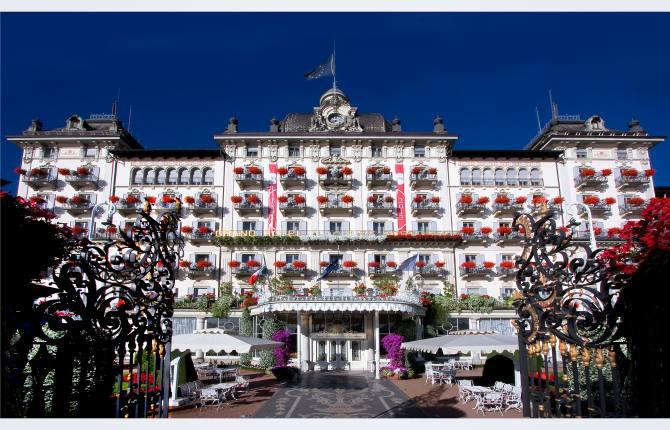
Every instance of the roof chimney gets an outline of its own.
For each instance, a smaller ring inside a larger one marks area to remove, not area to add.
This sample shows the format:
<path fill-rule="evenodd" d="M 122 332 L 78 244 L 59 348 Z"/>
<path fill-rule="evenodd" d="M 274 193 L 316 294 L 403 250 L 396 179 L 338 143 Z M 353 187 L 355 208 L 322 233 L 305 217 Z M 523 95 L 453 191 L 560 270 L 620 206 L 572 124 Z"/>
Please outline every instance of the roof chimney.
<path fill-rule="evenodd" d="M 632 118 L 628 125 L 629 132 L 643 132 L 644 130 L 640 125 L 640 121 Z"/>
<path fill-rule="evenodd" d="M 27 131 L 32 132 L 41 131 L 43 125 L 40 119 L 33 119 L 31 122 L 30 126 L 28 127 Z"/>

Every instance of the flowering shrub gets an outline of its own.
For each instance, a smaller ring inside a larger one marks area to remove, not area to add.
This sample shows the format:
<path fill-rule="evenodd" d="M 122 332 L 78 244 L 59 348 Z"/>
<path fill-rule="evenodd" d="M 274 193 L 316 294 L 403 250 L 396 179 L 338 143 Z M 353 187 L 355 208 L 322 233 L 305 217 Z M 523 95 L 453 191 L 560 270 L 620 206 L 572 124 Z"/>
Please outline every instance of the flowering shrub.
<path fill-rule="evenodd" d="M 483 264 L 484 267 L 488 269 L 491 269 L 495 267 L 495 263 L 490 261 L 485 261 Z"/>
<path fill-rule="evenodd" d="M 583 199 L 583 203 L 587 204 L 588 205 L 594 205 L 599 203 L 600 199 L 596 196 L 584 196 Z"/>
<path fill-rule="evenodd" d="M 499 195 L 495 198 L 494 202 L 498 204 L 506 204 L 510 202 L 510 200 L 508 196 L 504 195 Z"/>
<path fill-rule="evenodd" d="M 180 230 L 182 233 L 189 234 L 193 232 L 193 227 L 189 226 L 182 226 Z"/>
<path fill-rule="evenodd" d="M 385 336 L 382 340 L 383 345 L 387 353 L 387 357 L 390 361 L 390 368 L 398 368 L 402 367 L 403 363 L 403 351 L 401 347 L 404 340 L 403 336 L 396 334 L 392 333 Z"/>
<path fill-rule="evenodd" d="M 341 197 L 341 201 L 344 203 L 348 204 L 353 202 L 354 200 L 355 199 L 351 196 L 349 195 L 345 195 Z"/>
<path fill-rule="evenodd" d="M 579 172 L 580 176 L 585 177 L 591 177 L 595 175 L 595 170 L 592 168 L 581 168 Z"/>
<path fill-rule="evenodd" d="M 346 175 L 351 175 L 353 172 L 351 168 L 349 167 L 343 167 L 340 171 L 341 174 Z"/>
<path fill-rule="evenodd" d="M 479 197 L 477 201 L 479 205 L 480 204 L 486 204 L 490 201 L 489 197 L 485 196 L 481 196 L 483 197 Z"/>
<path fill-rule="evenodd" d="M 645 170 L 644 171 L 644 175 L 647 177 L 649 177 L 653 176 L 656 172 L 656 170 L 654 169 L 647 169 Z"/>
<path fill-rule="evenodd" d="M 271 339 L 278 342 L 284 342 L 281 346 L 276 347 L 273 352 L 276 367 L 286 367 L 288 363 L 289 357 L 289 340 L 291 336 L 290 332 L 286 329 L 282 329 L 272 334 Z"/>
<path fill-rule="evenodd" d="M 240 261 L 235 260 L 231 260 L 227 263 L 230 268 L 235 268 L 240 267 L 241 263 Z"/>
<path fill-rule="evenodd" d="M 328 173 L 328 169 L 326 167 L 320 166 L 316 168 L 316 172 L 320 175 L 324 175 Z"/>
<path fill-rule="evenodd" d="M 120 200 L 118 196 L 113 195 L 109 197 L 109 201 L 112 203 L 116 203 Z"/>
<path fill-rule="evenodd" d="M 473 200 L 472 196 L 470 195 L 462 195 L 459 199 L 459 203 L 464 204 L 471 204 Z"/>
<path fill-rule="evenodd" d="M 606 177 L 611 175 L 612 173 L 612 169 L 602 169 L 601 171 L 601 175 Z"/>
<path fill-rule="evenodd" d="M 70 169 L 64 168 L 58 168 L 57 170 L 60 175 L 69 176 L 71 175 L 71 173 Z"/>
<path fill-rule="evenodd" d="M 328 202 L 328 198 L 326 196 L 320 195 L 318 196 L 317 197 L 317 202 L 322 205 L 327 203 Z"/>
<path fill-rule="evenodd" d="M 463 234 L 474 234 L 474 227 L 468 226 L 466 226 L 462 228 L 461 231 Z"/>
<path fill-rule="evenodd" d="M 514 267 L 514 262 L 509 260 L 505 260 L 500 263 L 500 267 L 506 269 L 513 269 Z"/>
<path fill-rule="evenodd" d="M 556 196 L 558 197 L 554 197 L 552 201 L 555 204 L 560 204 L 564 202 L 566 200 L 561 196 Z"/>
<path fill-rule="evenodd" d="M 357 266 L 357 264 L 356 262 L 351 260 L 348 260 L 343 262 L 343 266 L 347 268 L 353 268 Z"/>
<path fill-rule="evenodd" d="M 518 196 L 520 197 L 516 197 L 515 202 L 518 204 L 522 204 L 526 202 L 527 198 L 528 197 L 522 196 Z"/>
<path fill-rule="evenodd" d="M 492 232 L 492 228 L 487 226 L 485 226 L 481 228 L 480 231 L 482 234 L 487 235 L 491 233 Z"/>
<path fill-rule="evenodd" d="M 476 267 L 476 263 L 473 261 L 466 261 L 461 264 L 462 269 L 463 268 L 468 269 L 473 269 Z"/>

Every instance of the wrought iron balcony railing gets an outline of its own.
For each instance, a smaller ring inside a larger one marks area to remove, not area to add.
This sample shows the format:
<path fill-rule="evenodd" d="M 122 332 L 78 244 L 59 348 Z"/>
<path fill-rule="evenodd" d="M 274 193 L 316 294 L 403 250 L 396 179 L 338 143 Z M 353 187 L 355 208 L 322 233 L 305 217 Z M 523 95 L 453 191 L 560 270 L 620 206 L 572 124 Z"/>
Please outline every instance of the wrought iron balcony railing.
<path fill-rule="evenodd" d="M 177 202 L 175 201 L 169 202 L 165 202 L 161 200 L 159 200 L 154 204 L 153 209 L 158 212 L 166 212 L 175 210 L 177 207 Z"/>
<path fill-rule="evenodd" d="M 255 202 L 251 202 L 247 200 L 243 200 L 243 201 L 238 203 L 234 203 L 233 206 L 239 213 L 256 213 L 260 214 L 262 210 L 262 201 Z"/>
<path fill-rule="evenodd" d="M 287 265 L 277 269 L 278 273 L 288 277 L 295 276 L 300 277 L 304 277 L 307 271 L 307 267 L 295 267 L 291 264 L 287 264 Z"/>
<path fill-rule="evenodd" d="M 516 275 L 517 270 L 514 268 L 509 268 L 499 267 L 497 272 L 500 277 L 507 278 L 511 277 Z"/>
<path fill-rule="evenodd" d="M 592 215 L 600 217 L 609 215 L 612 211 L 611 205 L 601 201 L 597 203 L 591 204 L 587 204 L 587 205 L 591 211 Z M 581 208 L 580 212 L 582 216 L 586 216 L 586 211 Z"/>
<path fill-rule="evenodd" d="M 343 174 L 338 171 L 330 171 L 325 174 L 319 175 L 319 182 L 321 186 L 326 187 L 335 187 L 350 188 L 352 184 L 352 176 Z"/>
<path fill-rule="evenodd" d="M 645 207 L 644 203 L 639 205 L 627 204 L 622 204 L 624 205 L 619 205 L 619 212 L 623 215 L 637 215 L 641 214 Z"/>
<path fill-rule="evenodd" d="M 131 214 L 136 213 L 142 209 L 144 204 L 142 200 L 144 199 L 139 197 L 137 202 L 128 202 L 124 199 L 116 203 L 115 204 L 117 211 L 123 215 Z"/>
<path fill-rule="evenodd" d="M 443 267 L 439 267 L 434 264 L 430 264 L 422 267 L 415 266 L 414 271 L 414 275 L 420 275 L 423 277 L 435 277 L 446 276 L 449 272 Z"/>
<path fill-rule="evenodd" d="M 422 202 L 417 202 L 413 201 L 411 205 L 412 213 L 413 215 L 424 214 L 437 214 L 440 208 L 439 202 L 433 202 L 428 198 L 421 201 Z"/>
<path fill-rule="evenodd" d="M 82 189 L 86 187 L 96 187 L 98 182 L 98 177 L 95 172 L 91 172 L 84 175 L 71 174 L 71 175 L 64 176 L 64 180 L 74 188 L 77 189 Z"/>
<path fill-rule="evenodd" d="M 367 209 L 369 214 L 376 213 L 385 213 L 392 214 L 394 207 L 394 201 L 388 202 L 382 200 L 378 200 L 373 202 L 367 202 Z"/>
<path fill-rule="evenodd" d="M 22 176 L 22 181 L 32 188 L 34 189 L 51 188 L 56 187 L 57 183 L 57 176 L 51 173 L 41 174 L 32 174 L 28 173 Z"/>
<path fill-rule="evenodd" d="M 64 209 L 69 213 L 74 214 L 81 214 L 86 213 L 91 211 L 95 205 L 95 202 L 87 201 L 79 203 L 74 203 L 69 201 L 63 205 Z"/>
<path fill-rule="evenodd" d="M 284 186 L 284 187 L 296 185 L 304 185 L 306 179 L 306 175 L 305 173 L 298 175 L 289 169 L 288 173 L 284 174 L 285 175 L 280 175 L 280 181 Z"/>
<path fill-rule="evenodd" d="M 605 176 L 598 172 L 593 175 L 589 176 L 579 176 L 575 177 L 575 187 L 578 189 L 593 187 L 598 188 L 602 187 L 606 187 L 608 182 L 608 176 Z"/>
<path fill-rule="evenodd" d="M 516 212 L 523 212 L 524 208 L 523 203 L 517 203 L 511 201 L 507 203 L 493 203 L 493 211 L 498 214 L 502 214 L 503 213 L 508 214 L 512 214 Z"/>
<path fill-rule="evenodd" d="M 188 276 L 191 278 L 197 278 L 210 277 L 214 274 L 216 269 L 213 265 L 200 267 L 195 263 L 188 268 Z"/>
<path fill-rule="evenodd" d="M 236 174 L 235 178 L 241 188 L 246 188 L 254 186 L 258 187 L 263 184 L 263 173 L 242 173 L 240 174 Z"/>
<path fill-rule="evenodd" d="M 490 235 L 481 233 L 482 232 L 475 232 L 471 233 L 462 233 L 462 238 L 464 242 L 485 242 L 489 240 L 490 239 Z"/>
<path fill-rule="evenodd" d="M 211 240 L 215 235 L 215 233 L 212 228 L 208 231 L 203 232 L 198 229 L 194 229 L 192 232 L 186 233 L 183 235 L 192 242 L 207 242 Z"/>
<path fill-rule="evenodd" d="M 635 176 L 626 176 L 622 175 L 617 178 L 615 182 L 618 189 L 626 189 L 643 188 L 649 185 L 650 181 L 650 177 L 646 176 L 643 172 Z"/>
<path fill-rule="evenodd" d="M 347 213 L 351 214 L 353 211 L 353 202 L 343 202 L 339 200 L 330 200 L 318 206 L 322 214 L 329 213 Z"/>
<path fill-rule="evenodd" d="M 279 209 L 284 213 L 299 213 L 304 214 L 306 209 L 306 205 L 305 201 L 299 202 L 299 203 L 295 201 L 295 198 L 288 198 L 287 202 L 279 202 Z"/>
<path fill-rule="evenodd" d="M 354 277 L 355 275 L 355 268 L 353 267 L 340 267 L 340 268 L 333 270 L 328 276 L 328 278 L 339 277 Z M 325 267 L 320 267 L 320 273 L 321 275 L 325 271 Z"/>
<path fill-rule="evenodd" d="M 376 186 L 390 187 L 394 176 L 390 173 L 376 172 L 378 173 L 367 173 L 366 178 L 368 187 L 378 187 Z"/>
<path fill-rule="evenodd" d="M 481 203 L 474 202 L 470 203 L 462 203 L 460 202 L 456 204 L 458 214 L 480 214 L 486 210 L 486 205 Z"/>
<path fill-rule="evenodd" d="M 410 185 L 412 189 L 427 187 L 434 187 L 437 183 L 437 174 L 432 174 L 426 172 L 422 173 L 410 173 Z"/>
<path fill-rule="evenodd" d="M 488 268 L 481 264 L 474 267 L 460 267 L 460 273 L 462 277 L 478 277 L 476 276 L 492 277 L 495 273 L 493 268 Z"/>
<path fill-rule="evenodd" d="M 375 276 L 394 275 L 398 273 L 396 264 L 391 265 L 378 263 L 380 265 L 372 266 L 368 265 L 368 276 L 375 277 Z"/>
<path fill-rule="evenodd" d="M 191 211 L 195 214 L 212 213 L 216 213 L 218 205 L 217 201 L 215 200 L 211 202 L 204 202 L 198 198 L 194 203 L 190 205 Z"/>
<path fill-rule="evenodd" d="M 232 274 L 236 276 L 250 276 L 260 268 L 260 265 L 254 265 L 250 266 L 244 263 L 242 263 L 237 267 L 235 267 L 231 269 Z"/>
<path fill-rule="evenodd" d="M 521 232 L 513 231 L 509 233 L 495 233 L 494 236 L 496 242 L 501 242 L 505 243 L 514 242 L 519 242 L 524 241 L 525 237 Z"/>

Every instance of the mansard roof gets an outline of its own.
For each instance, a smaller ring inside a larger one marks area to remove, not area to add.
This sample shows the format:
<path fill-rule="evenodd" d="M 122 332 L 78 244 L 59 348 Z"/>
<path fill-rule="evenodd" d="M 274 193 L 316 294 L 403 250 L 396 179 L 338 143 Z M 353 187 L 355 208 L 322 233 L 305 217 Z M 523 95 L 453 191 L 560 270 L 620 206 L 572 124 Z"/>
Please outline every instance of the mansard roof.
<path fill-rule="evenodd" d="M 225 158 L 227 157 L 224 152 L 219 149 L 143 149 L 139 150 L 111 150 L 110 153 L 111 153 L 119 158 L 132 159 L 143 159 L 180 158 Z"/>

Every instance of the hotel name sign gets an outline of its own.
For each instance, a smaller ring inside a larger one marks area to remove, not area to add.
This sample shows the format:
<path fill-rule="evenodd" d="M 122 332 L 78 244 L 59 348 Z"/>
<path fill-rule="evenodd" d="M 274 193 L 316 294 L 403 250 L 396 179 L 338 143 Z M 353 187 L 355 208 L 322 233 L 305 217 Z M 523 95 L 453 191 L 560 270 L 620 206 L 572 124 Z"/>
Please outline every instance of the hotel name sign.
<path fill-rule="evenodd" d="M 340 339 L 361 340 L 366 340 L 366 333 L 313 333 L 309 336 L 315 340 L 333 340 Z"/>

